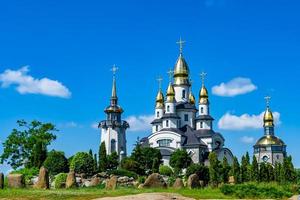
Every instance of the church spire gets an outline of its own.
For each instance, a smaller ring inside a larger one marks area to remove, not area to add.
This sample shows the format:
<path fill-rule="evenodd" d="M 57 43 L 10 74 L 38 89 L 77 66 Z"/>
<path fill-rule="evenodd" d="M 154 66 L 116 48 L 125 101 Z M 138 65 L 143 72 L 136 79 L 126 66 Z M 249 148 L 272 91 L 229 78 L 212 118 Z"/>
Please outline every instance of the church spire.
<path fill-rule="evenodd" d="M 266 111 L 265 111 L 263 120 L 264 122 L 264 127 L 274 127 L 274 119 L 273 114 L 270 108 L 270 101 L 271 97 L 270 96 L 266 96 L 265 98 L 266 102 Z"/>
<path fill-rule="evenodd" d="M 175 101 L 175 93 L 172 83 L 172 77 L 174 72 L 172 72 L 174 71 L 170 69 L 167 73 L 168 73 L 169 77 L 169 84 L 167 90 L 167 95 L 166 93 L 167 98 L 167 102 L 172 103 Z"/>
<path fill-rule="evenodd" d="M 162 109 L 164 106 L 164 98 L 161 88 L 162 80 L 163 80 L 161 76 L 160 75 L 157 79 L 159 86 L 159 90 L 156 97 L 156 108 L 158 109 Z"/>
<path fill-rule="evenodd" d="M 113 65 L 112 69 L 111 70 L 113 74 L 113 80 L 112 89 L 111 100 L 111 104 L 112 106 L 117 105 L 118 97 L 117 98 L 116 83 L 116 73 L 118 69 L 119 68 L 115 66 L 117 65 Z"/>

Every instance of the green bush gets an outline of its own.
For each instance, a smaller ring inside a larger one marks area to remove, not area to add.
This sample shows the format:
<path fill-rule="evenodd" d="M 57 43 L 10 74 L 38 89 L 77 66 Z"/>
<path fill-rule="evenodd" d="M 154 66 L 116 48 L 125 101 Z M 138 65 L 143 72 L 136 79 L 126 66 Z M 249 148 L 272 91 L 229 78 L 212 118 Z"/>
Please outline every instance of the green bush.
<path fill-rule="evenodd" d="M 63 188 L 66 182 L 67 177 L 67 173 L 60 173 L 56 175 L 55 178 L 54 182 L 54 186 L 56 189 Z"/>
<path fill-rule="evenodd" d="M 125 176 L 130 177 L 137 178 L 137 174 L 134 172 L 129 171 L 124 169 L 116 169 L 118 170 L 113 170 L 109 171 L 109 175 L 110 174 L 121 176 Z"/>
<path fill-rule="evenodd" d="M 176 177 L 174 176 L 170 176 L 167 181 L 168 186 L 172 187 L 174 184 L 176 180 Z"/>
<path fill-rule="evenodd" d="M 191 164 L 187 169 L 185 175 L 187 179 L 190 175 L 195 174 L 197 174 L 200 180 L 202 180 L 206 183 L 208 183 L 209 179 L 209 169 L 205 166 L 202 164 Z"/>
<path fill-rule="evenodd" d="M 94 164 L 93 157 L 87 153 L 85 152 L 78 152 L 73 158 L 71 162 L 70 169 L 74 170 L 76 174 L 77 173 L 83 173 L 88 175 L 92 175 L 94 171 Z"/>
<path fill-rule="evenodd" d="M 35 168 L 21 168 L 23 169 L 16 170 L 11 172 L 11 174 L 23 174 L 24 176 L 26 186 L 27 185 L 31 183 L 31 179 L 36 176 L 38 176 L 39 172 L 39 169 Z"/>
<path fill-rule="evenodd" d="M 48 169 L 50 175 L 53 176 L 54 176 L 60 173 L 64 172 L 68 172 L 69 170 L 68 161 L 63 152 L 53 150 L 49 152 L 46 159 L 43 164 L 43 166 L 47 169 Z"/>
<path fill-rule="evenodd" d="M 294 194 L 289 190 L 291 189 L 287 190 L 283 187 L 278 185 L 272 184 L 266 184 L 246 183 L 248 184 L 230 185 L 222 185 L 220 189 L 223 194 L 233 196 L 239 198 L 255 198 L 266 199 L 264 198 L 273 199 L 279 199 L 291 197 Z"/>
<path fill-rule="evenodd" d="M 139 184 L 143 184 L 145 182 L 146 178 L 145 176 L 139 176 L 138 178 L 138 182 Z"/>
<path fill-rule="evenodd" d="M 161 175 L 170 176 L 173 174 L 173 170 L 168 166 L 160 165 L 159 170 L 159 172 Z"/>

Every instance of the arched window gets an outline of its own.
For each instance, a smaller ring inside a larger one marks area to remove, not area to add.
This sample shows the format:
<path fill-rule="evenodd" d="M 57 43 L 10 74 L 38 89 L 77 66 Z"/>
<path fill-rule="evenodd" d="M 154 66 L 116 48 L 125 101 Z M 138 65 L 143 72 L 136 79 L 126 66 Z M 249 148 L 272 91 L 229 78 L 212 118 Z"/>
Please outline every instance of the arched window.
<path fill-rule="evenodd" d="M 201 107 L 201 113 L 205 112 L 204 111 L 203 107 Z"/>
<path fill-rule="evenodd" d="M 164 146 L 165 147 L 170 147 L 170 143 L 173 141 L 169 139 L 160 139 L 162 140 L 158 140 L 157 142 L 160 147 Z"/>
<path fill-rule="evenodd" d="M 182 90 L 182 98 L 185 98 L 186 94 L 186 91 L 184 90 Z"/>
<path fill-rule="evenodd" d="M 169 127 L 169 120 L 166 120 L 166 127 Z"/>
<path fill-rule="evenodd" d="M 159 112 L 158 110 L 156 114 L 157 116 L 158 118 L 159 116 Z"/>
<path fill-rule="evenodd" d="M 185 114 L 184 117 L 184 121 L 187 121 L 185 122 L 189 121 L 188 116 L 188 114 Z"/>
<path fill-rule="evenodd" d="M 116 150 L 116 141 L 117 140 L 113 139 L 111 141 L 111 153 L 115 152 Z"/>
<path fill-rule="evenodd" d="M 203 122 L 200 122 L 200 128 L 203 128 Z"/>
<path fill-rule="evenodd" d="M 168 104 L 167 108 L 167 112 L 170 112 L 170 106 Z"/>

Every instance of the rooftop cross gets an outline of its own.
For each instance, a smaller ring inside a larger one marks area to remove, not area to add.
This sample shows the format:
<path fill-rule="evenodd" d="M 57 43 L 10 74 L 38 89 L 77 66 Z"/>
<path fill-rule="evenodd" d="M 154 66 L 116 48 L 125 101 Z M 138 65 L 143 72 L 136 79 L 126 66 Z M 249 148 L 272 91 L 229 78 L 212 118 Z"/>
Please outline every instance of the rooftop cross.
<path fill-rule="evenodd" d="M 271 98 L 270 96 L 265 96 L 267 97 L 264 97 L 266 101 L 266 106 L 269 107 L 270 106 L 270 102 Z"/>
<path fill-rule="evenodd" d="M 163 80 L 161 76 L 160 76 L 155 80 L 157 80 L 159 85 L 159 89 L 161 89 L 162 80 Z"/>
<path fill-rule="evenodd" d="M 180 38 L 179 41 L 175 42 L 179 45 L 180 49 L 180 55 L 182 52 L 184 43 L 186 42 L 182 40 L 180 36 Z"/>
<path fill-rule="evenodd" d="M 116 73 L 119 68 L 114 64 L 112 68 L 111 69 L 111 70 L 113 74 L 114 77 Z"/>
<path fill-rule="evenodd" d="M 168 72 L 167 72 L 169 76 L 169 81 L 171 82 L 172 81 L 172 77 L 174 73 L 174 71 L 170 68 Z"/>
<path fill-rule="evenodd" d="M 202 84 L 203 86 L 204 84 L 205 78 L 207 74 L 208 73 L 203 72 L 199 75 L 201 76 Z"/>

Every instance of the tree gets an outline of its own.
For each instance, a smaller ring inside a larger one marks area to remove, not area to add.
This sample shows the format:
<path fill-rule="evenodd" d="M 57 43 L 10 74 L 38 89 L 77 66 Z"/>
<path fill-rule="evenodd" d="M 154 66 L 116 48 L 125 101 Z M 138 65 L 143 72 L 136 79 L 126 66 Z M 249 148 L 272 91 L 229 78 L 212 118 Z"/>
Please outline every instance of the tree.
<path fill-rule="evenodd" d="M 98 167 L 97 154 L 94 154 L 94 161 L 93 159 L 94 163 L 94 172 L 96 173 L 98 171 Z"/>
<path fill-rule="evenodd" d="M 93 157 L 93 153 L 91 148 L 89 151 L 89 155 L 92 157 Z"/>
<path fill-rule="evenodd" d="M 102 142 L 99 149 L 99 158 L 98 162 L 99 162 L 98 166 L 99 168 L 99 172 L 103 172 L 106 171 L 107 167 L 107 156 L 105 142 Z"/>
<path fill-rule="evenodd" d="M 235 183 L 240 183 L 240 167 L 237 157 L 234 157 L 232 168 L 231 173 L 233 177 L 234 175 L 234 179 Z"/>
<path fill-rule="evenodd" d="M 115 152 L 111 153 L 113 154 L 107 156 L 107 170 L 112 170 L 117 169 L 117 168 L 119 164 L 119 157 L 117 153 Z"/>
<path fill-rule="evenodd" d="M 197 175 L 199 178 L 199 180 L 203 180 L 206 185 L 209 181 L 209 168 L 203 165 L 204 164 L 198 164 L 194 163 L 192 164 L 187 168 L 185 176 L 188 178 L 189 176 L 193 174 L 197 174 Z"/>
<path fill-rule="evenodd" d="M 88 175 L 92 175 L 94 172 L 94 165 L 93 158 L 89 153 L 83 152 L 79 152 L 77 153 L 76 153 L 71 162 L 70 169 L 74 170 L 76 174 L 77 173 L 83 173 Z"/>
<path fill-rule="evenodd" d="M 146 172 L 145 167 L 145 158 L 143 153 L 141 144 L 138 142 L 137 142 L 134 149 L 133 150 L 132 154 L 131 155 L 131 159 L 137 163 L 137 167 L 134 169 L 137 171 L 133 171 L 140 175 L 145 175 Z"/>
<path fill-rule="evenodd" d="M 14 169 L 23 166 L 27 168 L 35 167 L 40 168 L 45 160 L 47 155 L 47 147 L 56 137 L 52 132 L 57 131 L 54 125 L 50 123 L 42 123 L 38 121 L 32 121 L 30 124 L 23 120 L 20 120 L 16 122 L 21 130 L 13 129 L 11 133 L 3 144 L 3 152 L 0 158 L 0 162 L 2 165 L 5 161 Z"/>
<path fill-rule="evenodd" d="M 266 163 L 262 162 L 261 164 L 260 162 L 259 169 L 259 177 L 261 182 L 268 182 L 269 180 L 269 173 L 268 168 Z"/>
<path fill-rule="evenodd" d="M 268 163 L 267 165 L 268 173 L 268 181 L 274 181 L 275 176 L 274 175 L 274 169 L 272 165 Z"/>
<path fill-rule="evenodd" d="M 190 156 L 186 151 L 185 149 L 177 149 L 171 154 L 170 161 L 170 166 L 173 167 L 174 171 L 174 174 L 180 175 L 182 170 L 186 168 L 192 164 L 192 160 Z"/>
<path fill-rule="evenodd" d="M 220 182 L 221 169 L 220 164 L 220 163 L 215 152 L 211 152 L 209 155 L 209 171 L 210 183 L 213 187 L 217 187 Z"/>
<path fill-rule="evenodd" d="M 229 174 L 231 167 L 229 165 L 226 157 L 223 158 L 222 167 L 222 173 L 221 175 L 223 184 L 224 183 L 228 183 L 229 178 Z"/>
<path fill-rule="evenodd" d="M 281 163 L 277 162 L 276 161 L 274 168 L 274 180 L 278 183 L 282 182 L 281 181 L 281 167 L 282 167 Z"/>
<path fill-rule="evenodd" d="M 250 162 L 249 153 L 247 152 L 245 156 L 242 156 L 241 167 L 241 182 L 249 182 L 250 180 L 250 169 L 249 165 L 250 167 Z"/>
<path fill-rule="evenodd" d="M 251 176 L 251 181 L 255 182 L 259 182 L 259 166 L 257 160 L 255 156 L 253 156 L 251 168 L 251 174 L 250 172 Z"/>
<path fill-rule="evenodd" d="M 137 173 L 140 168 L 139 165 L 139 163 L 134 160 L 130 157 L 126 157 L 128 158 L 124 158 L 121 162 L 121 168 L 129 171 L 135 172 Z"/>
<path fill-rule="evenodd" d="M 60 173 L 64 173 L 68 172 L 69 168 L 68 161 L 63 152 L 53 150 L 49 152 L 46 159 L 43 164 L 43 165 L 48 171 L 51 176 L 54 176 Z"/>
<path fill-rule="evenodd" d="M 291 183 L 295 182 L 296 178 L 296 172 L 293 165 L 292 161 L 292 157 L 290 155 L 289 157 L 285 157 L 283 162 L 282 169 L 282 174 L 283 172 L 282 177 L 283 177 L 282 182 L 285 183 Z"/>

